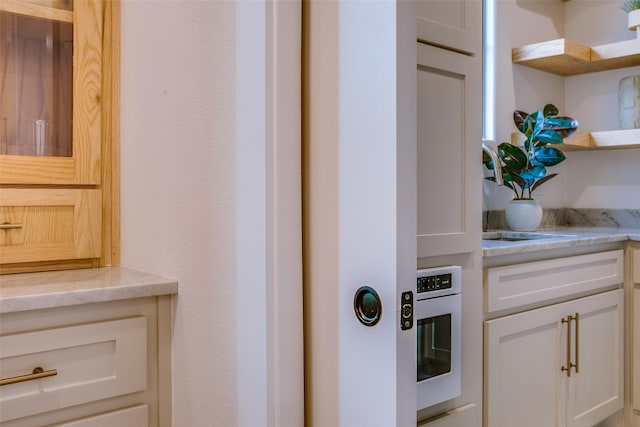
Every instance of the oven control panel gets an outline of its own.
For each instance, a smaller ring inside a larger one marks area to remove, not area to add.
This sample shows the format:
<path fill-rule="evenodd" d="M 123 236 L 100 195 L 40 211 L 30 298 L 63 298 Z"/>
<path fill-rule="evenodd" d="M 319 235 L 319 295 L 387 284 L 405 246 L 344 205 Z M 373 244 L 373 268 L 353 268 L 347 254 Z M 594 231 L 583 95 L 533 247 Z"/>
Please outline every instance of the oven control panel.
<path fill-rule="evenodd" d="M 452 285 L 452 274 L 450 273 L 443 274 L 430 276 L 418 277 L 417 280 L 417 292 L 419 293 L 432 291 L 444 289 L 451 289 Z"/>
<path fill-rule="evenodd" d="M 460 293 L 461 291 L 462 268 L 459 266 L 445 266 L 441 267 L 424 269 L 417 270 L 416 291 L 416 296 L 418 300 Z"/>

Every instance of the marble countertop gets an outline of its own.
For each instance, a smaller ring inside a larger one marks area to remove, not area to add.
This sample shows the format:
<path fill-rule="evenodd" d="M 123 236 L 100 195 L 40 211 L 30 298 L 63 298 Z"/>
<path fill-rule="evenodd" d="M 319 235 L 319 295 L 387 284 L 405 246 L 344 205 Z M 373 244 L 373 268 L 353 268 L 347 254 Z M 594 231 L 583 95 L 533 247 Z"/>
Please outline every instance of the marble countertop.
<path fill-rule="evenodd" d="M 109 301 L 151 296 L 178 294 L 178 284 L 176 280 L 134 270 L 118 267 L 105 267 L 85 269 L 32 273 L 13 274 L 0 276 L 0 314 L 13 312 Z"/>
<path fill-rule="evenodd" d="M 610 228 L 588 227 L 556 227 L 552 228 L 536 230 L 535 233 L 543 233 L 549 235 L 543 238 L 530 240 L 510 241 L 482 240 L 482 251 L 483 257 L 489 257 L 553 249 L 593 245 L 607 243 L 621 242 L 629 240 L 640 241 L 640 228 Z"/>

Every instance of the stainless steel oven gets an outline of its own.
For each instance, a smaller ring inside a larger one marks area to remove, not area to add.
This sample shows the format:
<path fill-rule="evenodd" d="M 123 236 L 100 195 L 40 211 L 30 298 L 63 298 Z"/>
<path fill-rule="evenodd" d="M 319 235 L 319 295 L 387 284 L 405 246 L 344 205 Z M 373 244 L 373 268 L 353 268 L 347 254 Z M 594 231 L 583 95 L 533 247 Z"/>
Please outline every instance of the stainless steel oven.
<path fill-rule="evenodd" d="M 461 392 L 461 324 L 462 309 L 461 280 L 462 269 L 458 266 L 447 266 L 438 268 L 422 269 L 417 271 L 414 317 L 417 328 L 417 411 L 458 396 Z"/>

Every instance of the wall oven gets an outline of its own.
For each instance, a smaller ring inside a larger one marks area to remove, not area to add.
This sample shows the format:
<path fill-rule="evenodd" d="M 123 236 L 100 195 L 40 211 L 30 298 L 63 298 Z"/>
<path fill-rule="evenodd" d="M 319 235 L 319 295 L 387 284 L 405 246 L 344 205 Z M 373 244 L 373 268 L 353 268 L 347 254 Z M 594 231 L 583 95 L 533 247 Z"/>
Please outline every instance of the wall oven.
<path fill-rule="evenodd" d="M 461 289 L 461 266 L 447 266 L 438 268 L 422 269 L 417 271 L 416 294 L 414 312 L 415 323 L 417 327 L 417 411 L 459 396 L 461 392 L 461 304 L 462 300 Z"/>

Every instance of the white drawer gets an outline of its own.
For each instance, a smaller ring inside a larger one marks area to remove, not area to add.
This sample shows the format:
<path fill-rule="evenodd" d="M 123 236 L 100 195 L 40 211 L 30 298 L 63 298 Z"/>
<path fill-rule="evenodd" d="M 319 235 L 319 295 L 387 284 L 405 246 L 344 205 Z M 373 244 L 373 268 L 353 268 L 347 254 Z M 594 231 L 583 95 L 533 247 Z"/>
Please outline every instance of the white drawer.
<path fill-rule="evenodd" d="M 148 409 L 147 405 L 140 405 L 134 407 L 116 411 L 109 412 L 104 414 L 53 426 L 48 427 L 116 427 L 141 427 L 148 426 Z"/>
<path fill-rule="evenodd" d="M 30 374 L 35 367 L 40 367 L 45 371 L 55 371 L 57 375 L 0 386 L 0 422 L 143 390 L 147 387 L 147 346 L 146 317 L 140 316 L 118 320 L 93 323 L 8 335 L 0 337 L 0 377 L 4 379 Z"/>
<path fill-rule="evenodd" d="M 561 258 L 498 267 L 486 268 L 485 273 L 485 311 L 490 312 L 522 306 L 602 288 L 623 282 L 623 250 L 612 251 Z"/>

